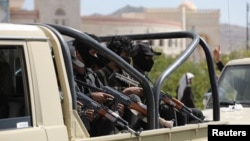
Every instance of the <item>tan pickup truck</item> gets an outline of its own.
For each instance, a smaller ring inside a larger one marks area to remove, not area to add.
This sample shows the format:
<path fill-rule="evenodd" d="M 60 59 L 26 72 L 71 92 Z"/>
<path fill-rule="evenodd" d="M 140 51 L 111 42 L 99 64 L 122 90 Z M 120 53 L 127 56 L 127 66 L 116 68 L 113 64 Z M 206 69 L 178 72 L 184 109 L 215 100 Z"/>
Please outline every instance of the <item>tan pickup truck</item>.
<path fill-rule="evenodd" d="M 161 141 L 205 140 L 207 140 L 207 132 L 209 124 L 226 124 L 226 121 L 220 121 L 218 104 L 217 87 L 215 79 L 213 64 L 210 53 L 205 43 L 196 34 L 187 32 L 165 33 L 142 35 L 127 35 L 136 40 L 145 39 L 143 40 L 170 38 L 193 38 L 193 40 L 179 59 L 166 69 L 159 78 L 152 89 L 143 76 L 118 56 L 107 49 L 87 35 L 75 29 L 64 26 L 49 24 L 10 24 L 0 23 L 0 107 L 0 141 L 14 141 L 12 140 L 24 141 L 30 140 L 41 141 L 103 141 L 107 140 L 112 141 L 150 141 L 154 140 Z M 70 53 L 67 42 L 68 38 L 76 38 L 87 43 L 91 47 L 103 53 L 104 56 L 114 61 L 126 71 L 140 82 L 146 91 L 146 97 L 148 100 L 147 117 L 149 130 L 142 131 L 138 136 L 131 133 L 122 133 L 111 135 L 96 137 L 90 137 L 77 112 L 76 99 L 76 93 L 74 89 L 74 80 Z M 212 87 L 214 106 L 213 113 L 211 113 L 213 117 L 209 122 L 197 123 L 169 128 L 158 128 L 158 110 L 157 103 L 155 99 L 159 99 L 159 95 L 162 84 L 175 69 L 184 62 L 187 57 L 191 54 L 199 43 L 203 47 L 207 56 L 210 79 Z M 102 37 L 105 40 L 110 37 Z"/>
<path fill-rule="evenodd" d="M 250 58 L 244 58 L 242 59 L 235 59 L 228 62 L 224 67 L 219 77 L 218 82 L 218 87 L 219 99 L 221 120 L 225 121 L 229 121 L 230 124 L 241 124 L 249 125 L 250 123 L 249 118 L 250 120 L 250 64 Z M 213 100 L 211 96 L 211 93 L 207 93 L 207 96 L 205 100 L 205 110 L 203 110 L 203 112 L 206 116 L 207 119 L 212 119 L 211 115 L 213 104 Z"/>

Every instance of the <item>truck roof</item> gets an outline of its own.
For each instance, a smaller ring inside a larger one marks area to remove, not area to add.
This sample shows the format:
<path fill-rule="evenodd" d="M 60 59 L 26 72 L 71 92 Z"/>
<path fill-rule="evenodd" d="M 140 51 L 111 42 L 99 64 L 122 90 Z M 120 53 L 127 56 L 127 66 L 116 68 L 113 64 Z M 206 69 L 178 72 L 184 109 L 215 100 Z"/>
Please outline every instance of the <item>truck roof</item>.
<path fill-rule="evenodd" d="M 229 61 L 226 65 L 226 66 L 239 65 L 243 65 L 250 64 L 250 58 L 243 58 L 241 59 L 237 59 Z"/>
<path fill-rule="evenodd" d="M 38 26 L 27 25 L 17 24 L 12 24 L 0 23 L 0 38 L 13 38 L 18 39 L 37 38 L 46 38 L 45 34 L 42 31 Z"/>

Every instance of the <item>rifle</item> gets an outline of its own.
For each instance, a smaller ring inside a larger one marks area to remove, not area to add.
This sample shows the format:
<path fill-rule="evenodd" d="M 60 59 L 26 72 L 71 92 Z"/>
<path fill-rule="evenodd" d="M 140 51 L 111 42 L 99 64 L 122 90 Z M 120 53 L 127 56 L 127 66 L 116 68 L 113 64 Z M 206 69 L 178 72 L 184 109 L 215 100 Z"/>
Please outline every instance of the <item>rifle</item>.
<path fill-rule="evenodd" d="M 191 109 L 186 106 L 180 101 L 170 95 L 166 93 L 167 94 L 160 93 L 160 99 L 166 103 L 167 104 L 175 108 L 176 110 L 187 114 L 194 119 L 199 120 L 197 121 L 202 122 L 204 121 L 193 114 L 192 109 Z"/>
<path fill-rule="evenodd" d="M 130 97 L 108 86 L 103 86 L 102 88 L 98 88 L 88 84 L 79 80 L 74 80 L 84 86 L 94 90 L 103 92 L 107 93 L 111 95 L 116 99 L 115 103 L 121 103 L 127 106 L 131 109 L 133 109 L 135 110 L 143 116 L 144 121 L 146 121 L 145 117 L 147 116 L 147 106 L 140 102 L 131 100 Z M 171 128 L 172 126 L 173 128 L 173 121 L 168 121 L 160 117 L 159 118 L 159 122 L 162 126 Z"/>
<path fill-rule="evenodd" d="M 136 136 L 140 136 L 140 132 L 137 132 L 132 129 L 128 126 L 128 122 L 126 121 L 122 118 L 116 113 L 111 110 L 107 107 L 103 105 L 100 104 L 92 99 L 86 95 L 80 92 L 78 92 L 76 93 L 79 99 L 83 101 L 84 107 L 88 108 L 93 109 L 100 115 L 104 117 L 105 117 L 112 122 L 113 122 L 119 125 L 123 128 L 128 130 L 130 133 L 135 135 Z"/>
<path fill-rule="evenodd" d="M 188 108 L 187 106 L 177 99 L 173 97 L 169 94 L 167 93 L 163 93 L 161 90 L 160 95 L 160 100 L 164 101 L 167 104 L 175 109 L 180 112 L 182 112 L 199 121 L 199 122 L 203 122 L 203 120 L 199 118 L 192 113 L 192 109 Z M 115 72 L 115 77 L 122 81 L 126 82 L 134 86 L 139 86 L 140 84 L 139 82 L 130 78 L 124 76 L 120 74 Z"/>

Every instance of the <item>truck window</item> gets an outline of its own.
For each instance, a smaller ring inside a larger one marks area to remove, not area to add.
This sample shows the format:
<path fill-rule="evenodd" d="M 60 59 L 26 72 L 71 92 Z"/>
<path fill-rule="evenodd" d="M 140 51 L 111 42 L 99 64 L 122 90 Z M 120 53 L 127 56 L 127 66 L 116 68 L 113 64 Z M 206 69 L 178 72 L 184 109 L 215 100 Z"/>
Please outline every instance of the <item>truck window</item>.
<path fill-rule="evenodd" d="M 225 102 L 239 100 L 243 100 L 241 99 L 244 94 L 244 92 L 245 88 L 249 85 L 246 82 L 245 78 L 249 68 L 245 66 L 241 66 L 237 65 L 239 66 L 233 66 L 227 67 L 224 73 L 224 75 L 222 75 L 218 85 L 220 89 L 219 90 L 220 102 Z"/>
<path fill-rule="evenodd" d="M 31 126 L 31 115 L 29 109 L 29 96 L 28 92 L 26 75 L 25 64 L 23 54 L 23 50 L 22 46 L 8 46 L 0 45 L 0 130 L 26 128 Z"/>
<path fill-rule="evenodd" d="M 247 65 L 235 65 L 231 66 L 226 66 L 220 77 L 218 81 L 219 99 L 221 106 L 228 106 L 230 103 L 231 105 L 235 102 L 243 104 L 244 103 L 249 103 L 250 101 L 250 95 L 249 93 L 250 89 L 249 85 L 250 75 L 249 71 L 250 67 Z M 210 97 L 208 101 L 206 109 L 207 108 L 212 108 L 212 98 Z"/>

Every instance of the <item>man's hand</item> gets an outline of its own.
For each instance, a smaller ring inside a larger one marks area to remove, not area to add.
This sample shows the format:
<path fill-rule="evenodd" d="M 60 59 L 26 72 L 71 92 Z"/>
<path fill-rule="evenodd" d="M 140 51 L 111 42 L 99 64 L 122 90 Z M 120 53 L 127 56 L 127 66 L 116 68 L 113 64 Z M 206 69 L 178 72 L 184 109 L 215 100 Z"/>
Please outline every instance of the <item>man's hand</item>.
<path fill-rule="evenodd" d="M 90 122 L 93 121 L 93 120 L 95 117 L 94 109 L 83 109 L 84 105 L 82 102 L 78 101 L 77 102 L 77 107 L 78 105 L 77 109 L 80 116 L 85 116 Z"/>
<path fill-rule="evenodd" d="M 111 95 L 106 93 L 100 92 L 92 92 L 91 94 L 91 98 L 99 103 L 103 104 L 106 100 L 106 99 L 110 98 L 111 99 L 115 98 Z"/>
<path fill-rule="evenodd" d="M 94 120 L 95 116 L 94 109 L 86 109 L 84 112 L 84 116 L 91 122 Z"/>
<path fill-rule="evenodd" d="M 117 108 L 120 116 L 123 116 L 124 112 L 124 105 L 119 103 L 118 103 L 116 108 Z"/>
<path fill-rule="evenodd" d="M 124 94 L 126 95 L 135 94 L 140 97 L 143 97 L 143 89 L 140 87 L 127 87 L 129 88 L 125 88 L 123 91 Z"/>
<path fill-rule="evenodd" d="M 220 46 L 219 44 L 218 47 L 213 50 L 213 54 L 215 63 L 219 63 L 221 60 L 221 55 L 220 57 L 221 53 Z"/>

